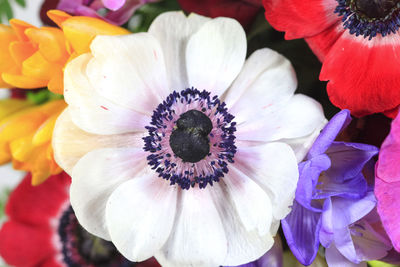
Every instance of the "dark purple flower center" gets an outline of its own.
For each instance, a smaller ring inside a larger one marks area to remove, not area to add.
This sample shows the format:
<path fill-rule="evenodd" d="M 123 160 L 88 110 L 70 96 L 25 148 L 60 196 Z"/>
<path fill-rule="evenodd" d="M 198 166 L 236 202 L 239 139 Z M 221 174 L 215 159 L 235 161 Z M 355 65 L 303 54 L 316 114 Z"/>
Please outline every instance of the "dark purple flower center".
<path fill-rule="evenodd" d="M 169 141 L 172 151 L 185 162 L 195 163 L 205 158 L 209 153 L 210 147 L 208 135 L 213 128 L 211 120 L 205 114 L 200 111 L 192 109 L 180 115 L 180 117 L 176 123 L 176 129 L 172 133 Z"/>
<path fill-rule="evenodd" d="M 80 225 L 70 205 L 61 216 L 58 228 L 58 232 L 62 246 L 63 263 L 70 267 L 78 267 L 76 266 L 85 267 L 122 267 L 135 266 L 134 264 L 126 259 L 120 254 L 112 243 L 90 234 L 84 229 Z"/>
<path fill-rule="evenodd" d="M 398 2 L 400 2 L 399 0 L 355 0 L 354 5 L 357 11 L 363 14 L 367 17 L 371 19 L 378 19 L 386 17 L 396 6 Z"/>
<path fill-rule="evenodd" d="M 178 184 L 183 190 L 198 185 L 201 189 L 218 181 L 229 171 L 228 165 L 234 162 L 234 156 L 236 152 L 235 139 L 236 124 L 233 120 L 234 116 L 229 113 L 225 103 L 220 101 L 217 96 L 212 96 L 206 91 L 200 91 L 194 88 L 188 88 L 179 92 L 174 91 L 154 110 L 150 124 L 147 128 L 148 134 L 144 139 L 144 150 L 150 154 L 147 156 L 148 164 L 157 172 L 159 177 L 169 181 L 171 185 Z"/>
<path fill-rule="evenodd" d="M 349 33 L 358 36 L 362 36 L 370 40 L 377 35 L 386 36 L 397 32 L 400 26 L 400 0 L 335 0 L 339 3 L 335 10 L 335 13 L 342 17 L 343 25 L 344 28 L 349 30 Z"/>

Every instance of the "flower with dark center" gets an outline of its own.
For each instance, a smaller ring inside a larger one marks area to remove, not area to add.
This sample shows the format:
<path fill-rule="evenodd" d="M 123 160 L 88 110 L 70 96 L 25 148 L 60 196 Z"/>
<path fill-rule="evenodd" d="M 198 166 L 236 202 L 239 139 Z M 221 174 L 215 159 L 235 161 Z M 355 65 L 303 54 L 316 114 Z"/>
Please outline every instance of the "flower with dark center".
<path fill-rule="evenodd" d="M 257 50 L 246 60 L 246 39 L 244 31 L 238 22 L 227 18 L 210 19 L 194 14 L 187 17 L 181 12 L 168 12 L 156 18 L 148 32 L 116 37 L 104 37 L 93 39 L 90 52 L 73 60 L 65 70 L 65 99 L 69 105 L 56 123 L 53 138 L 53 145 L 57 161 L 72 177 L 71 204 L 81 225 L 90 233 L 111 241 L 124 256 L 133 261 L 142 261 L 154 255 L 163 266 L 202 266 L 239 265 L 259 258 L 271 247 L 281 219 L 289 213 L 298 176 L 297 160 L 302 158 L 325 121 L 320 105 L 308 97 L 294 94 L 297 83 L 291 65 L 284 57 L 269 49 Z"/>
<path fill-rule="evenodd" d="M 396 0 L 311 0 L 307 1 L 287 0 L 263 0 L 266 18 L 272 26 L 278 30 L 286 32 L 285 39 L 305 38 L 310 47 L 323 64 L 319 78 L 323 81 L 328 81 L 327 89 L 330 100 L 336 106 L 342 109 L 349 109 L 354 116 L 362 116 L 374 113 L 383 113 L 388 116 L 395 117 L 400 103 L 400 69 L 396 67 L 400 64 L 400 31 L 400 1 Z"/>
<path fill-rule="evenodd" d="M 155 261 L 139 263 L 130 262 L 121 255 L 112 243 L 90 234 L 80 226 L 69 202 L 68 192 L 70 184 L 70 178 L 65 172 L 51 177 L 42 184 L 37 186 L 32 186 L 30 182 L 31 178 L 29 174 L 10 195 L 6 208 L 8 219 L 0 229 L 0 256 L 9 264 L 16 267 L 31 266 L 72 267 L 154 267 L 159 266 Z"/>

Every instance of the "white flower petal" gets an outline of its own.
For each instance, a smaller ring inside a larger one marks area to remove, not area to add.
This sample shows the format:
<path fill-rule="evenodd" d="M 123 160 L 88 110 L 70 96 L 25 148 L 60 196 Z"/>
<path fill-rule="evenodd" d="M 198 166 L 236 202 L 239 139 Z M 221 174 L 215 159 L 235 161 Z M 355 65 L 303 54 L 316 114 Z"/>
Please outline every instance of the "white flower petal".
<path fill-rule="evenodd" d="M 157 38 L 162 45 L 167 71 L 167 76 L 170 81 L 171 91 L 175 90 L 178 92 L 191 86 L 188 81 L 186 66 L 185 50 L 188 39 L 194 33 L 206 22 L 211 19 L 192 13 L 187 18 L 181 10 L 177 12 L 169 12 L 163 13 L 156 18 L 151 25 L 148 32 Z"/>
<path fill-rule="evenodd" d="M 260 236 L 267 234 L 270 230 L 273 216 L 271 201 L 267 193 L 251 179 L 244 174 L 233 165 L 231 165 L 228 174 L 222 179 L 221 183 L 225 183 L 232 201 L 246 230 L 249 231 L 256 230 Z"/>
<path fill-rule="evenodd" d="M 121 148 L 117 149 L 111 148 L 106 148 L 90 152 L 80 159 L 73 169 L 72 176 L 72 182 L 70 190 L 70 198 L 71 204 L 80 223 L 87 231 L 104 239 L 111 240 L 108 232 L 105 219 L 106 213 L 106 204 L 109 197 L 120 184 L 139 175 L 147 169 L 146 154 L 141 148 Z"/>
<path fill-rule="evenodd" d="M 259 258 L 273 246 L 274 240 L 272 236 L 269 232 L 264 235 L 260 235 L 256 230 L 247 232 L 240 220 L 234 204 L 228 200 L 229 198 L 227 190 L 219 184 L 215 184 L 210 190 L 215 202 L 223 223 L 227 239 L 228 251 L 224 261 L 218 263 L 219 265 L 230 266 L 234 266 L 244 264 L 255 260 Z"/>
<path fill-rule="evenodd" d="M 148 33 L 135 33 L 135 34 L 115 36 L 97 36 L 92 42 L 90 47 L 94 58 L 88 63 L 87 70 L 87 74 L 91 83 L 98 93 L 108 99 L 125 107 L 150 115 L 157 105 L 169 95 L 170 91 L 166 71 L 164 57 L 161 46 L 157 39 Z"/>
<path fill-rule="evenodd" d="M 222 222 L 208 189 L 190 188 L 191 189 L 182 191 L 180 211 L 176 221 L 174 229 L 168 241 L 162 250 L 167 266 L 216 266 L 224 261 L 227 251 L 227 241 Z"/>
<path fill-rule="evenodd" d="M 189 85 L 201 90 L 206 90 L 210 92 L 214 95 L 222 95 L 227 88 L 228 88 L 239 73 L 243 65 L 245 59 L 247 46 L 246 36 L 244 31 L 240 24 L 235 20 L 227 18 L 216 18 L 204 24 L 196 33 L 192 35 L 188 42 L 186 50 L 186 56 L 187 70 Z"/>
<path fill-rule="evenodd" d="M 325 120 L 321 122 L 320 126 L 317 126 L 313 132 L 306 136 L 300 138 L 290 139 L 280 139 L 279 142 L 282 142 L 288 144 L 293 150 L 296 156 L 297 160 L 298 163 L 302 161 L 304 159 L 315 140 L 319 135 L 321 131 L 326 124 L 328 120 Z"/>
<path fill-rule="evenodd" d="M 283 143 L 267 143 L 249 147 L 238 146 L 238 150 L 235 156 L 235 162 L 233 166 L 255 181 L 258 185 L 266 191 L 272 201 L 272 209 L 274 218 L 277 220 L 283 219 L 289 213 L 295 194 L 299 174 L 298 172 L 297 161 L 293 151 L 289 146 Z"/>
<path fill-rule="evenodd" d="M 86 71 L 87 65 L 93 57 L 88 53 L 80 56 L 68 63 L 64 72 L 64 96 L 66 101 L 69 105 L 70 113 L 73 122 L 80 128 L 88 132 L 96 134 L 115 134 L 138 131 L 143 131 L 144 127 L 149 124 L 150 118 L 142 114 L 131 109 L 126 108 L 107 99 L 99 95 L 96 90 L 89 81 Z M 113 86 L 108 90 L 113 91 Z"/>
<path fill-rule="evenodd" d="M 142 133 L 135 133 L 112 135 L 97 135 L 86 132 L 77 127 L 72 121 L 69 113 L 70 107 L 68 107 L 62 112 L 58 118 L 53 131 L 52 145 L 55 159 L 59 166 L 64 169 L 71 176 L 73 168 L 80 158 L 90 151 L 101 148 L 112 147 L 118 148 L 119 147 L 143 147 Z"/>
<path fill-rule="evenodd" d="M 224 101 L 227 105 L 231 113 L 235 115 L 235 122 L 240 123 L 261 113 L 270 112 L 281 102 L 286 102 L 293 94 L 297 86 L 297 79 L 293 68 L 291 64 L 285 57 L 270 49 L 266 48 L 256 51 L 247 59 L 242 70 L 230 89 L 228 90 Z"/>
<path fill-rule="evenodd" d="M 157 177 L 157 175 L 153 172 L 123 183 L 114 191 L 107 202 L 106 213 L 106 219 L 107 225 L 112 241 L 119 251 L 127 258 L 132 261 L 142 261 L 154 255 L 166 242 L 171 232 L 175 217 L 176 211 L 178 190 L 176 186 L 171 186 L 169 182 Z"/>
<path fill-rule="evenodd" d="M 236 133 L 235 134 L 238 140 L 251 141 L 264 141 L 262 142 L 275 141 L 281 139 L 288 139 L 304 137 L 311 134 L 317 129 L 319 130 L 321 125 L 326 121 L 321 105 L 313 99 L 304 95 L 296 94 L 279 109 L 272 112 L 259 113 L 247 118 L 245 122 L 238 124 Z"/>

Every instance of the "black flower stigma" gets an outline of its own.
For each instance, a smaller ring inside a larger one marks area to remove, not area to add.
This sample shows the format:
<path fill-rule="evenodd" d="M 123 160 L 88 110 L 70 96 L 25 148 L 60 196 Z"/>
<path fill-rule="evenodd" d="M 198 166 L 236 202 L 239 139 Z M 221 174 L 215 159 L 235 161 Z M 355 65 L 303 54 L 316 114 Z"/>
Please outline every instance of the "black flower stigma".
<path fill-rule="evenodd" d="M 172 133 L 169 141 L 172 151 L 185 162 L 189 162 L 194 163 L 199 161 L 209 154 L 210 148 L 208 135 L 212 129 L 212 122 L 205 114 L 197 110 L 189 110 L 181 115 L 176 124 L 176 129 Z"/>

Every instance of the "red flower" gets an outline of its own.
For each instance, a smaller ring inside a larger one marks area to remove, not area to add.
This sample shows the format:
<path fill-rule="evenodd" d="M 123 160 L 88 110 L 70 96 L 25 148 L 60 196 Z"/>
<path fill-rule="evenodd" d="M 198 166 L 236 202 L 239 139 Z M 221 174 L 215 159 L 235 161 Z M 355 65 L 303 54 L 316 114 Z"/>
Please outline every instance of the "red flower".
<path fill-rule="evenodd" d="M 400 105 L 400 67 L 400 37 L 399 33 L 400 17 L 400 5 L 398 1 L 384 0 L 377 1 L 363 0 L 309 0 L 305 1 L 293 0 L 263 0 L 267 20 L 278 30 L 286 32 L 285 39 L 305 38 L 311 48 L 323 63 L 320 79 L 329 82 L 327 86 L 328 94 L 332 103 L 342 109 L 346 108 L 351 110 L 354 115 L 359 116 L 375 113 L 385 112 L 388 116 L 393 117 L 397 113 L 392 111 Z"/>
<path fill-rule="evenodd" d="M 121 266 L 152 267 L 159 266 L 154 258 L 142 263 L 135 264 L 124 259 L 110 242 L 94 237 L 83 229 L 79 224 L 70 206 L 68 193 L 70 184 L 70 178 L 65 172 L 51 177 L 39 186 L 32 186 L 30 174 L 26 176 L 19 186 L 11 193 L 5 209 L 9 219 L 4 224 L 0 230 L 0 254 L 8 264 L 18 267 L 55 267 L 78 266 L 86 267 L 105 266 Z"/>
<path fill-rule="evenodd" d="M 235 18 L 237 20 L 246 28 L 251 25 L 255 18 L 258 12 L 262 9 L 262 5 L 261 0 L 202 0 L 200 4 L 198 0 L 178 0 L 183 10 L 214 18 L 219 16 Z"/>

